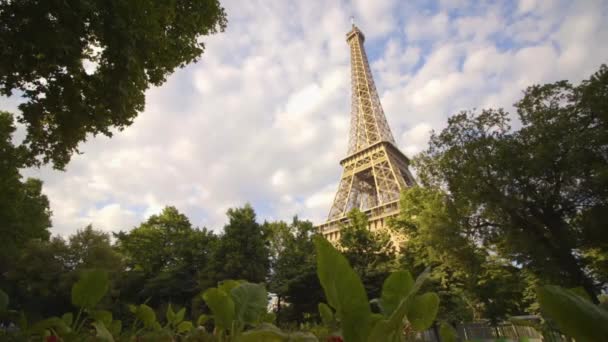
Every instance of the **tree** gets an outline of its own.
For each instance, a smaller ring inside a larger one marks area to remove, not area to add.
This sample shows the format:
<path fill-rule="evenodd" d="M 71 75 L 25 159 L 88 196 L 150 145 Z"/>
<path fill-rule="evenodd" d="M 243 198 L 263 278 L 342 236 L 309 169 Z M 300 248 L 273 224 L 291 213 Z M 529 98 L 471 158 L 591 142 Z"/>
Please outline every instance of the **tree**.
<path fill-rule="evenodd" d="M 140 302 L 151 297 L 151 303 L 164 303 L 171 302 L 182 306 L 189 305 L 193 297 L 208 286 L 215 285 L 215 279 L 210 279 L 208 272 L 212 264 L 211 257 L 216 247 L 216 236 L 205 229 L 200 230 L 193 228 L 188 218 L 182 214 L 174 207 L 166 207 L 160 214 L 152 216 L 137 227 L 128 232 L 120 232 L 116 234 L 118 250 L 125 256 L 129 271 L 125 274 L 121 284 L 123 300 L 135 302 Z"/>
<path fill-rule="evenodd" d="M 25 145 L 29 148 L 31 157 L 41 157 L 43 163 L 52 161 L 55 167 L 61 169 L 68 163 L 72 154 L 78 151 L 78 144 L 86 139 L 88 134 L 102 134 L 111 136 L 114 129 L 121 130 L 130 125 L 139 112 L 144 109 L 145 98 L 144 93 L 149 87 L 161 85 L 174 70 L 194 61 L 202 54 L 205 46 L 199 38 L 224 30 L 227 16 L 217 0 L 151 1 L 131 1 L 113 0 L 100 2 L 90 0 L 74 2 L 32 0 L 28 1 L 0 1 L 0 79 L 0 94 L 9 96 L 16 92 L 27 100 L 18 107 L 21 111 L 19 121 L 27 126 Z"/>
<path fill-rule="evenodd" d="M 62 314 L 66 308 L 71 307 L 69 293 L 72 282 L 72 274 L 66 263 L 69 254 L 68 247 L 63 239 L 56 237 L 47 242 L 39 239 L 29 240 L 23 247 L 5 275 L 7 282 L 3 285 L 10 297 L 12 307 L 24 311 L 29 319 L 34 320 L 50 316 Z"/>
<path fill-rule="evenodd" d="M 0 111 L 0 235 L 3 241 L 0 253 L 0 276 L 5 272 L 9 263 L 17 258 L 19 250 L 31 239 L 48 240 L 50 236 L 49 229 L 51 225 L 49 203 L 48 199 L 42 192 L 42 181 L 30 178 L 23 182 L 19 171 L 24 165 L 24 150 L 12 144 L 12 135 L 15 130 L 12 117 L 9 113 Z"/>
<path fill-rule="evenodd" d="M 400 216 L 392 222 L 392 227 L 395 231 L 407 237 L 401 249 L 401 261 L 405 268 L 420 271 L 427 267 L 431 267 L 431 285 L 441 298 L 440 317 L 453 322 L 484 318 L 488 319 L 494 324 L 510 315 L 522 314 L 528 303 L 523 300 L 526 284 L 519 269 L 511 265 L 509 261 L 492 256 L 494 252 L 478 244 L 473 228 L 476 222 L 470 207 L 460 205 L 439 189 L 427 187 L 415 187 L 407 189 L 402 195 Z"/>
<path fill-rule="evenodd" d="M 524 98 L 515 104 L 522 127 L 517 130 L 510 130 L 508 114 L 501 110 L 487 109 L 480 113 L 464 112 L 449 118 L 447 127 L 440 133 L 432 135 L 429 148 L 415 162 L 421 180 L 424 185 L 447 189 L 453 201 L 469 207 L 476 222 L 472 227 L 483 244 L 496 250 L 503 257 L 516 263 L 538 275 L 544 281 L 570 287 L 583 286 L 597 303 L 597 290 L 602 278 L 595 272 L 590 258 L 598 260 L 608 254 L 608 209 L 608 152 L 608 68 L 604 66 L 590 78 L 576 87 L 565 81 L 529 87 L 524 93 Z"/>
<path fill-rule="evenodd" d="M 265 228 L 269 235 L 271 270 L 269 281 L 269 290 L 277 295 L 277 323 L 296 322 L 300 323 L 304 322 L 307 316 L 316 317 L 318 312 L 317 304 L 323 300 L 323 292 L 316 273 L 315 249 L 312 238 L 317 234 L 314 227 L 310 221 L 301 221 L 295 216 L 292 223 L 278 222 L 265 223 Z"/>
<path fill-rule="evenodd" d="M 366 214 L 357 209 L 353 209 L 348 215 L 349 221 L 341 227 L 340 233 L 339 246 L 343 249 L 343 253 L 362 280 L 370 298 L 376 298 L 380 295 L 382 285 L 385 279 L 395 267 L 395 253 L 393 243 L 388 231 L 371 231 L 368 227 L 368 220 Z"/>
<path fill-rule="evenodd" d="M 10 268 L 6 273 L 7 282 L 2 286 L 8 290 L 14 307 L 26 311 L 28 319 L 34 319 L 52 315 L 62 314 L 71 306 L 70 293 L 72 284 L 78 279 L 82 271 L 97 269 L 107 271 L 115 282 L 123 270 L 122 258 L 113 248 L 108 234 L 94 229 L 90 225 L 70 236 L 67 241 L 60 237 L 54 237 L 49 241 L 34 239 L 29 240 L 20 251 Z M 109 298 L 105 304 L 107 308 L 113 308 Z"/>
<path fill-rule="evenodd" d="M 220 238 L 217 251 L 214 256 L 215 268 L 217 274 L 218 280 L 231 279 L 245 280 L 251 282 L 257 283 L 266 281 L 269 270 L 269 248 L 266 233 L 262 226 L 256 222 L 256 216 L 252 207 L 248 204 L 241 208 L 237 208 L 229 209 L 227 214 L 230 223 L 224 226 L 224 231 Z"/>
<path fill-rule="evenodd" d="M 111 275 L 115 275 L 122 271 L 124 267 L 123 262 L 123 257 L 113 247 L 111 243 L 109 234 L 99 230 L 95 230 L 92 225 L 88 225 L 83 229 L 79 230 L 68 238 L 68 258 L 66 261 L 68 267 L 84 269 L 100 269 L 108 271 Z"/>

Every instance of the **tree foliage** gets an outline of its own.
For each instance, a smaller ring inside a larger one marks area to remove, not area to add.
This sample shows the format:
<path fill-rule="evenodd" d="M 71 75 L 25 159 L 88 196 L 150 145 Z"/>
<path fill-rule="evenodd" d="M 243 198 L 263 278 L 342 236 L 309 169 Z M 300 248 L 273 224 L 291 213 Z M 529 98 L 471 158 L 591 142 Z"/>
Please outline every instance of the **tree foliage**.
<path fill-rule="evenodd" d="M 368 228 L 368 220 L 366 214 L 357 209 L 353 209 L 348 215 L 349 221 L 341 227 L 339 244 L 342 249 L 345 256 L 353 268 L 361 278 L 365 286 L 367 292 L 373 297 L 379 297 L 383 281 L 395 267 L 395 250 L 388 231 L 373 231 Z"/>
<path fill-rule="evenodd" d="M 527 284 L 519 269 L 510 264 L 508 260 L 501 259 L 492 252 L 478 245 L 473 227 L 475 220 L 468 207 L 453 202 L 449 196 L 439 189 L 414 187 L 403 192 L 401 203 L 401 211 L 398 219 L 392 222 L 393 229 L 399 234 L 403 234 L 408 237 L 401 249 L 401 261 L 405 267 L 415 270 L 422 270 L 428 267 L 432 269 L 429 283 L 439 295 L 443 303 L 439 315 L 443 319 L 456 322 L 474 319 L 486 318 L 495 323 L 509 316 L 523 313 L 528 303 L 524 299 L 524 292 Z"/>
<path fill-rule="evenodd" d="M 224 231 L 220 238 L 217 250 L 214 256 L 215 268 L 219 279 L 232 279 L 245 280 L 255 283 L 265 281 L 269 271 L 269 247 L 265 230 L 256 220 L 256 216 L 252 207 L 248 204 L 241 208 L 229 209 L 227 213 L 229 223 L 224 226 Z"/>
<path fill-rule="evenodd" d="M 52 161 L 56 168 L 63 168 L 78 149 L 78 144 L 87 139 L 89 134 L 102 134 L 110 136 L 115 129 L 121 130 L 131 124 L 139 112 L 144 109 L 145 98 L 144 93 L 150 86 L 160 86 L 174 70 L 194 61 L 202 54 L 205 46 L 199 38 L 224 30 L 226 23 L 226 14 L 217 0 L 153 1 L 99 1 L 89 0 L 76 2 L 29 0 L 29 1 L 0 1 L 0 79 L 0 94 L 9 96 L 15 92 L 27 101 L 19 106 L 21 112 L 19 119 L 28 128 L 25 143 L 34 158 L 40 156 L 42 163 Z"/>
<path fill-rule="evenodd" d="M 429 149 L 415 162 L 423 185 L 446 189 L 452 201 L 469 208 L 474 221 L 471 227 L 483 245 L 540 276 L 542 280 L 571 287 L 583 286 L 594 299 L 602 278 L 594 269 L 594 262 L 590 260 L 605 256 L 608 250 L 608 236 L 606 227 L 608 208 L 608 153 L 608 68 L 604 65 L 592 77 L 575 86 L 566 81 L 529 87 L 520 101 L 515 104 L 521 125 L 517 130 L 510 129 L 508 114 L 501 110 L 484 110 L 480 113 L 464 112 L 449 118 L 447 127 L 441 133 L 432 135 Z"/>
<path fill-rule="evenodd" d="M 48 240 L 50 236 L 49 229 L 51 225 L 49 203 L 48 199 L 42 192 L 42 181 L 30 178 L 24 181 L 19 171 L 24 165 L 24 149 L 14 146 L 12 141 L 15 128 L 12 117 L 9 113 L 0 111 L 0 233 L 3 243 L 0 252 L 0 274 L 4 273 L 10 260 L 16 258 L 20 249 L 31 239 Z"/>
<path fill-rule="evenodd" d="M 277 295 L 277 323 L 281 325 L 287 322 L 304 322 L 307 317 L 313 317 L 317 315 L 317 304 L 323 297 L 321 286 L 316 275 L 315 260 L 315 253 L 313 238 L 317 234 L 311 222 L 299 220 L 296 216 L 290 224 L 280 221 L 265 224 L 269 237 L 270 249 L 271 273 L 269 279 L 269 290 Z"/>
<path fill-rule="evenodd" d="M 172 302 L 184 305 L 201 290 L 201 284 L 211 286 L 216 280 L 209 275 L 212 265 L 212 256 L 215 250 L 217 242 L 217 237 L 205 229 L 200 230 L 193 227 L 188 218 L 174 207 L 165 207 L 160 214 L 151 216 L 144 222 L 130 231 L 116 234 L 118 250 L 125 256 L 129 270 L 121 281 L 125 290 L 123 299 L 134 302 L 140 302 L 150 297 L 152 305 L 163 302 Z"/>

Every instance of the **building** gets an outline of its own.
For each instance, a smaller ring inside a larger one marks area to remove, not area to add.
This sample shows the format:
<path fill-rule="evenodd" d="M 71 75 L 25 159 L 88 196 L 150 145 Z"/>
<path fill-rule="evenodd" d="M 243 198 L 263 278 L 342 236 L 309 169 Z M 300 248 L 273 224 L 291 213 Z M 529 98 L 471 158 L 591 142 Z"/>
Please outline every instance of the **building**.
<path fill-rule="evenodd" d="M 351 121 L 347 156 L 340 161 L 343 170 L 336 194 L 326 222 L 318 226 L 322 234 L 331 241 L 339 240 L 340 226 L 348 220 L 347 215 L 353 208 L 358 208 L 368 215 L 370 229 L 383 229 L 386 225 L 387 219 L 398 215 L 400 193 L 405 188 L 415 184 L 414 178 L 408 168 L 409 160 L 397 147 L 383 111 L 373 79 L 364 47 L 364 34 L 354 24 L 345 37 L 350 48 L 352 93 Z"/>

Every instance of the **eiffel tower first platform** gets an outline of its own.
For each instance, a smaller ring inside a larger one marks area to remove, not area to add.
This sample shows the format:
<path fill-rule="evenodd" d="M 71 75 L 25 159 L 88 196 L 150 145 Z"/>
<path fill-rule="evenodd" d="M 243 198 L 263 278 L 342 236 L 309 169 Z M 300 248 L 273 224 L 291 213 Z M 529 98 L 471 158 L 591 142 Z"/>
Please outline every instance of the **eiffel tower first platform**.
<path fill-rule="evenodd" d="M 398 215 L 400 194 L 402 190 L 415 184 L 414 178 L 408 168 L 409 160 L 397 147 L 383 111 L 373 79 L 364 47 L 365 36 L 353 23 L 351 31 L 347 33 L 347 42 L 350 46 L 352 90 L 352 106 L 348 153 L 346 157 L 339 162 L 343 170 L 336 194 L 326 222 L 318 226 L 322 234 L 332 242 L 338 240 L 342 224 L 348 221 L 347 215 L 352 209 L 358 208 L 368 215 L 369 228 L 373 230 L 386 228 L 387 219 Z"/>

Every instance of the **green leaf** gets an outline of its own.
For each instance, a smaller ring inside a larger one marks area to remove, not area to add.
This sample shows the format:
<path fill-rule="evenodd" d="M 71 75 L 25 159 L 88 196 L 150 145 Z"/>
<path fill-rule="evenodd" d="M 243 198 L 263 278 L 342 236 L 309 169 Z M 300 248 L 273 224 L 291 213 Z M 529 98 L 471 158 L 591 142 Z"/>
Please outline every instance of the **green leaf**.
<path fill-rule="evenodd" d="M 175 312 L 173 311 L 171 303 L 169 303 L 167 307 L 166 313 L 166 317 L 167 321 L 169 324 L 173 324 L 175 319 Z"/>
<path fill-rule="evenodd" d="M 219 283 L 218 285 L 218 289 L 223 291 L 228 294 L 231 293 L 231 290 L 236 287 L 243 283 L 243 281 L 233 280 L 232 280 L 228 279 L 230 280 L 225 280 Z"/>
<path fill-rule="evenodd" d="M 71 330 L 69 326 L 65 324 L 65 323 L 61 318 L 57 317 L 51 317 L 46 319 L 45 319 L 36 323 L 31 326 L 31 332 L 40 333 L 44 332 L 46 330 L 53 330 L 60 334 L 65 334 Z"/>
<path fill-rule="evenodd" d="M 174 320 L 174 324 L 179 324 L 184 320 L 185 312 L 185 308 L 181 308 L 175 315 Z"/>
<path fill-rule="evenodd" d="M 392 341 L 396 339 L 396 337 L 402 334 L 400 325 L 396 327 L 392 324 L 390 320 L 384 319 L 376 319 L 367 340 L 368 342 L 385 341 Z"/>
<path fill-rule="evenodd" d="M 384 315 L 389 316 L 393 313 L 402 300 L 407 296 L 412 289 L 414 284 L 414 281 L 410 273 L 406 271 L 399 271 L 391 274 L 384 282 L 380 301 L 380 306 Z"/>
<path fill-rule="evenodd" d="M 440 323 L 439 334 L 442 342 L 457 342 L 458 338 L 458 336 L 456 332 L 453 327 L 449 324 L 445 322 Z"/>
<path fill-rule="evenodd" d="M 402 332 L 403 322 L 408 311 L 410 301 L 430 275 L 430 270 L 428 267 L 423 273 L 418 276 L 411 289 L 404 299 L 403 298 L 388 320 L 378 320 L 371 331 L 368 341 L 387 340 L 389 341 L 398 337 Z"/>
<path fill-rule="evenodd" d="M 213 314 L 215 325 L 221 329 L 229 329 L 235 316 L 235 304 L 231 297 L 223 291 L 216 288 L 210 288 L 203 293 L 203 299 Z"/>
<path fill-rule="evenodd" d="M 142 304 L 138 306 L 135 314 L 138 319 L 143 323 L 146 328 L 155 328 L 158 323 L 156 320 L 156 315 L 153 309 L 145 304 Z"/>
<path fill-rule="evenodd" d="M 119 336 L 121 332 L 122 328 L 122 321 L 120 320 L 113 320 L 109 328 L 110 332 L 115 336 Z"/>
<path fill-rule="evenodd" d="M 77 282 L 73 285 L 71 293 L 72 299 L 72 304 L 78 307 L 90 309 L 99 303 L 108 290 L 108 277 L 107 272 L 100 270 L 94 270 L 90 271 L 85 271 Z"/>
<path fill-rule="evenodd" d="M 101 340 L 104 341 L 110 342 L 114 342 L 113 336 L 112 335 L 108 330 L 102 321 L 96 321 L 92 323 L 96 331 L 96 337 Z"/>
<path fill-rule="evenodd" d="M 585 291 L 583 287 L 574 287 L 576 288 L 572 288 L 568 289 L 568 290 L 582 298 L 590 302 L 592 302 L 592 301 L 588 293 Z"/>
<path fill-rule="evenodd" d="M 61 318 L 67 326 L 71 326 L 73 321 L 73 315 L 70 311 L 70 313 L 65 313 Z"/>
<path fill-rule="evenodd" d="M 188 321 L 184 321 L 178 324 L 177 329 L 178 333 L 183 333 L 192 330 L 193 326 L 192 322 Z"/>
<path fill-rule="evenodd" d="M 537 289 L 538 300 L 540 304 L 542 312 L 552 319 L 557 325 L 561 332 L 573 338 L 578 341 L 603 341 L 608 335 L 608 312 L 588 301 L 579 295 L 569 290 L 556 286 L 547 285 Z"/>
<path fill-rule="evenodd" d="M 198 317 L 197 322 L 197 326 L 202 326 L 211 318 L 208 315 L 202 314 Z"/>
<path fill-rule="evenodd" d="M 290 334 L 289 333 L 288 340 L 290 342 L 318 342 L 318 341 L 317 337 L 313 334 L 309 332 L 295 332 Z"/>
<path fill-rule="evenodd" d="M 90 313 L 91 318 L 95 319 L 94 320 L 102 322 L 106 327 L 109 327 L 112 321 L 112 313 L 106 310 L 97 310 Z"/>
<path fill-rule="evenodd" d="M 243 333 L 238 340 L 240 342 L 278 342 L 287 341 L 288 335 L 275 326 L 274 325 L 265 323 L 266 324 L 261 324 L 258 328 Z"/>
<path fill-rule="evenodd" d="M 334 321 L 334 316 L 332 311 L 330 307 L 324 303 L 319 303 L 318 306 L 319 313 L 321 317 L 323 324 L 328 327 L 332 325 Z"/>
<path fill-rule="evenodd" d="M 412 299 L 408 306 L 407 317 L 414 330 L 419 331 L 424 331 L 430 327 L 435 319 L 438 310 L 439 302 L 439 297 L 433 292 L 420 295 L 413 298 Z"/>
<path fill-rule="evenodd" d="M 2 290 L 0 290 L 0 312 L 6 311 L 8 308 L 9 302 L 9 298 L 7 294 Z"/>
<path fill-rule="evenodd" d="M 327 240 L 318 236 L 314 238 L 317 255 L 317 273 L 321 284 L 328 302 L 337 312 L 337 316 L 341 322 L 343 335 L 345 340 L 351 342 L 365 341 L 370 331 L 370 322 L 371 310 L 369 306 L 367 295 L 361 281 L 344 256 L 339 253 Z"/>
<path fill-rule="evenodd" d="M 268 302 L 268 296 L 265 288 L 262 284 L 242 283 L 231 290 L 231 296 L 235 304 L 235 312 L 236 320 L 243 323 L 253 324 L 258 322 L 262 314 L 266 313 Z"/>

